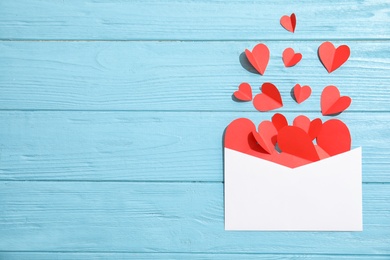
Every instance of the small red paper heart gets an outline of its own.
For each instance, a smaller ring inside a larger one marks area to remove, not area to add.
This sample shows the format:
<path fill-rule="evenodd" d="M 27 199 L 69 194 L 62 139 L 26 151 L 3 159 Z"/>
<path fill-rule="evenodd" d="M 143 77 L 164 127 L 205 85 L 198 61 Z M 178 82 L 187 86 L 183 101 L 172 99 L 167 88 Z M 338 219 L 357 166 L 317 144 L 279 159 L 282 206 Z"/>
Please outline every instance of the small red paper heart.
<path fill-rule="evenodd" d="M 298 104 L 300 104 L 310 97 L 312 91 L 310 87 L 311 86 L 302 86 L 301 88 L 300 84 L 296 84 L 293 90 L 295 99 Z"/>
<path fill-rule="evenodd" d="M 323 123 L 321 130 L 317 138 L 317 143 L 328 155 L 333 156 L 345 152 L 349 151 L 351 148 L 351 138 L 349 130 L 347 126 L 341 121 L 337 119 L 332 119 Z"/>
<path fill-rule="evenodd" d="M 326 86 L 322 92 L 321 97 L 321 110 L 323 115 L 331 115 L 343 112 L 346 109 L 350 106 L 351 102 L 351 98 L 347 96 L 340 96 L 340 92 L 336 86 Z"/>
<path fill-rule="evenodd" d="M 324 67 L 327 69 L 328 73 L 330 73 L 334 71 L 347 61 L 350 55 L 350 48 L 346 45 L 341 45 L 337 48 L 330 42 L 324 42 L 319 46 L 318 53 L 320 59 Z"/>
<path fill-rule="evenodd" d="M 293 12 L 291 15 L 291 16 L 286 15 L 282 16 L 280 20 L 280 24 L 288 31 L 292 32 L 293 33 L 295 32 L 296 22 L 296 16 Z"/>
<path fill-rule="evenodd" d="M 247 49 L 245 51 L 246 56 L 251 65 L 262 75 L 264 75 L 264 73 L 268 64 L 270 57 L 270 53 L 268 47 L 264 44 L 260 43 L 262 44 L 258 44 L 253 48 L 252 52 Z"/>
<path fill-rule="evenodd" d="M 287 67 L 291 67 L 296 65 L 302 58 L 302 54 L 300 53 L 295 53 L 295 51 L 291 48 L 286 48 L 283 52 L 282 57 L 284 64 Z"/>
<path fill-rule="evenodd" d="M 261 89 L 262 93 L 256 95 L 253 100 L 254 107 L 258 110 L 263 112 L 268 111 L 282 107 L 283 105 L 282 99 L 279 91 L 276 86 L 271 83 L 267 82 L 262 85 Z"/>
<path fill-rule="evenodd" d="M 270 154 L 271 154 L 271 152 L 270 147 L 267 146 L 266 141 L 263 137 L 262 135 L 255 131 L 253 131 L 251 132 L 255 139 L 257 143 L 265 153 Z"/>
<path fill-rule="evenodd" d="M 269 151 L 269 154 L 276 152 L 275 147 L 275 146 L 277 142 L 277 134 L 278 134 L 277 130 L 274 125 L 271 121 L 265 120 L 260 123 L 258 127 L 258 133 L 261 135 L 265 142 L 265 144 L 267 147 L 267 151 Z"/>
<path fill-rule="evenodd" d="M 311 140 L 314 140 L 316 138 L 320 131 L 322 126 L 322 122 L 320 118 L 317 118 L 311 121 L 310 120 L 309 118 L 303 115 L 300 115 L 295 118 L 292 125 L 300 128 L 304 130 L 310 136 Z"/>
<path fill-rule="evenodd" d="M 278 145 L 282 152 L 282 153 L 286 153 L 308 160 L 312 162 L 320 160 L 314 145 L 311 139 L 307 133 L 299 127 L 293 126 L 287 126 L 279 131 L 277 139 Z"/>
<path fill-rule="evenodd" d="M 288 122 L 284 115 L 280 114 L 281 113 L 276 113 L 272 118 L 272 122 L 275 127 L 277 131 L 279 131 L 284 127 L 288 125 Z"/>
<path fill-rule="evenodd" d="M 234 97 L 241 101 L 251 101 L 252 99 L 252 90 L 250 84 L 249 84 L 245 82 L 240 84 L 238 90 L 234 92 Z"/>

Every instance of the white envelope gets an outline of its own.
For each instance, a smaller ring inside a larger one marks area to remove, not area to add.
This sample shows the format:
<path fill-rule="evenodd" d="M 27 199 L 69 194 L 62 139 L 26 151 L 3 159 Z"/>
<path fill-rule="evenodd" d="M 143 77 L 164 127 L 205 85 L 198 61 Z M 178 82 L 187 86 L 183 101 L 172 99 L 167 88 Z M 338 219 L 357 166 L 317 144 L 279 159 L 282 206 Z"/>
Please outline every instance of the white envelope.
<path fill-rule="evenodd" d="M 292 169 L 263 159 L 242 153 L 225 147 L 224 156 L 225 230 L 291 231 L 362 231 L 362 164 L 361 147 L 353 150 L 316 162 Z"/>

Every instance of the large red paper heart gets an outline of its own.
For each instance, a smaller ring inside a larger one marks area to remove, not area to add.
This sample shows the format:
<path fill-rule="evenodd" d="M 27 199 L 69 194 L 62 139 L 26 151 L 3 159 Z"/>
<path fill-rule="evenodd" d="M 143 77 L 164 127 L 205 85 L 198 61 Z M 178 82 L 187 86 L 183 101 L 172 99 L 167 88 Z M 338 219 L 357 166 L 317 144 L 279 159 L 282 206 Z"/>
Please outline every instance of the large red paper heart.
<path fill-rule="evenodd" d="M 251 101 L 252 99 L 252 91 L 251 86 L 247 83 L 245 82 L 240 84 L 238 90 L 234 92 L 234 97 L 241 101 Z"/>
<path fill-rule="evenodd" d="M 347 126 L 341 121 L 337 119 L 332 119 L 323 123 L 321 130 L 317 138 L 317 143 L 328 155 L 333 156 L 345 152 L 349 151 L 351 148 L 351 138 L 349 130 Z"/>
<path fill-rule="evenodd" d="M 279 131 L 277 139 L 278 145 L 282 152 L 289 154 L 308 160 L 312 162 L 320 160 L 317 153 L 314 145 L 311 139 L 307 133 L 302 129 L 298 127 L 294 126 L 287 126 Z"/>
<path fill-rule="evenodd" d="M 275 127 L 277 131 L 279 131 L 284 127 L 288 125 L 288 122 L 284 115 L 280 114 L 281 113 L 276 113 L 272 118 L 272 122 Z"/>
<path fill-rule="evenodd" d="M 343 64 L 347 61 L 350 55 L 350 48 L 346 45 L 341 45 L 337 48 L 330 42 L 324 42 L 319 46 L 318 53 L 320 59 L 322 63 L 329 73 L 330 73 L 337 69 Z"/>
<path fill-rule="evenodd" d="M 291 32 L 294 33 L 296 25 L 296 15 L 293 13 L 292 12 L 291 16 L 285 15 L 281 17 L 280 22 L 280 23 L 286 30 Z"/>
<path fill-rule="evenodd" d="M 295 99 L 298 104 L 300 104 L 310 97 L 312 91 L 310 87 L 311 86 L 302 86 L 301 88 L 300 84 L 296 84 L 293 89 Z"/>
<path fill-rule="evenodd" d="M 261 89 L 262 93 L 256 95 L 253 100 L 254 107 L 258 110 L 263 112 L 268 111 L 282 107 L 283 105 L 282 99 L 279 91 L 276 86 L 271 83 L 267 82 L 262 85 Z"/>
<path fill-rule="evenodd" d="M 252 52 L 247 49 L 245 51 L 246 56 L 251 65 L 262 75 L 264 75 L 264 73 L 268 64 L 270 57 L 270 52 L 267 46 L 266 45 L 261 43 L 262 44 L 258 44 L 253 48 Z"/>
<path fill-rule="evenodd" d="M 336 86 L 326 86 L 322 92 L 321 97 L 321 110 L 323 115 L 331 115 L 343 112 L 346 109 L 350 106 L 351 102 L 351 98 L 347 96 L 340 96 L 340 92 Z"/>
<path fill-rule="evenodd" d="M 321 129 L 322 125 L 322 120 L 319 118 L 317 118 L 311 121 L 310 120 L 309 118 L 303 115 L 300 115 L 295 118 L 292 125 L 300 128 L 304 130 L 310 136 L 311 140 L 314 140 L 318 135 Z"/>
<path fill-rule="evenodd" d="M 225 132 L 224 144 L 226 148 L 232 149 L 238 151 L 245 153 L 249 153 L 249 151 L 253 150 L 252 148 L 257 146 L 256 141 L 251 133 L 254 131 L 256 132 L 256 128 L 252 121 L 248 119 L 244 118 L 240 118 L 231 122 L 227 128 Z"/>
<path fill-rule="evenodd" d="M 291 48 L 286 48 L 283 52 L 282 57 L 284 64 L 287 67 L 291 67 L 296 65 L 302 58 L 302 54 L 300 53 L 295 53 L 295 51 Z"/>

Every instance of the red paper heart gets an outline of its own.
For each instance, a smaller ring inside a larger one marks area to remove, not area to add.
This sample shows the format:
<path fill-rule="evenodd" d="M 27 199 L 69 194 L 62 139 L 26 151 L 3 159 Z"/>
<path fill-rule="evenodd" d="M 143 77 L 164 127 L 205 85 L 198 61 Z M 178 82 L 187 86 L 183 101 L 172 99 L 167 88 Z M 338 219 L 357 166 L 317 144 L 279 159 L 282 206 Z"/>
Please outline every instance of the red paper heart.
<path fill-rule="evenodd" d="M 251 65 L 262 75 L 264 75 L 264 73 L 268 64 L 270 57 L 270 53 L 268 47 L 264 44 L 258 44 L 253 48 L 252 52 L 247 49 L 245 51 L 246 56 Z"/>
<path fill-rule="evenodd" d="M 318 53 L 320 59 L 323 65 L 327 70 L 330 73 L 334 71 L 347 61 L 350 55 L 350 48 L 346 45 L 341 45 L 336 49 L 334 45 L 330 42 L 324 42 L 319 46 Z"/>
<path fill-rule="evenodd" d="M 321 97 L 321 110 L 323 115 L 331 115 L 343 112 L 346 109 L 350 106 L 351 102 L 351 98 L 347 96 L 340 96 L 340 92 L 336 86 L 326 86 L 322 92 Z"/>
<path fill-rule="evenodd" d="M 303 115 L 300 115 L 295 118 L 292 125 L 300 128 L 304 130 L 310 136 L 311 140 L 314 140 L 318 135 L 320 131 L 322 126 L 322 122 L 321 119 L 317 118 L 311 121 L 310 120 L 309 118 Z"/>
<path fill-rule="evenodd" d="M 284 64 L 287 67 L 291 67 L 296 65 L 302 58 L 302 54 L 300 53 L 295 53 L 295 51 L 291 48 L 286 48 L 283 52 L 282 57 Z"/>
<path fill-rule="evenodd" d="M 351 138 L 349 130 L 347 126 L 341 121 L 337 119 L 332 119 L 323 123 L 321 130 L 317 138 L 317 143 L 328 155 L 333 156 L 345 152 L 349 151 L 351 148 Z"/>
<path fill-rule="evenodd" d="M 259 144 L 254 135 L 257 133 L 254 124 L 249 119 L 243 118 L 239 118 L 230 123 L 226 129 L 225 133 L 224 144 L 225 148 L 230 149 L 266 160 L 292 168 L 298 167 L 309 163 L 312 161 L 284 152 L 280 153 L 276 152 L 274 146 L 276 134 L 276 129 L 270 121 L 264 121 L 267 123 L 261 123 L 259 126 L 259 133 L 263 134 L 264 143 L 273 143 L 269 145 L 271 154 L 268 154 Z"/>
<path fill-rule="evenodd" d="M 296 25 L 296 17 L 294 13 L 292 13 L 291 16 L 285 15 L 281 17 L 280 22 L 280 23 L 286 30 L 291 32 L 294 33 Z"/>
<path fill-rule="evenodd" d="M 279 131 L 284 127 L 288 125 L 288 122 L 284 115 L 280 114 L 281 113 L 276 113 L 272 118 L 272 122 L 275 127 L 277 131 Z"/>
<path fill-rule="evenodd" d="M 251 101 L 252 99 L 252 91 L 251 86 L 247 83 L 245 82 L 240 84 L 238 90 L 234 92 L 234 97 L 241 101 Z"/>
<path fill-rule="evenodd" d="M 270 147 L 267 146 L 266 141 L 263 137 L 262 135 L 255 131 L 252 131 L 252 135 L 253 135 L 257 143 L 261 148 L 262 150 L 268 154 L 272 153 L 271 152 Z"/>
<path fill-rule="evenodd" d="M 256 95 L 253 100 L 254 107 L 258 110 L 263 112 L 279 108 L 283 106 L 283 104 L 281 96 L 279 91 L 276 86 L 271 83 L 267 82 L 262 85 L 261 89 L 262 93 Z"/>
<path fill-rule="evenodd" d="M 317 153 L 314 145 L 311 139 L 307 133 L 299 127 L 293 126 L 287 126 L 279 131 L 277 139 L 278 145 L 282 152 L 296 156 L 307 160 L 312 162 L 320 160 Z"/>
<path fill-rule="evenodd" d="M 239 118 L 230 123 L 225 132 L 225 139 L 224 143 L 225 147 L 231 149 L 239 151 L 245 153 L 247 153 L 252 150 L 252 148 L 257 146 L 256 141 L 251 133 L 251 132 L 256 131 L 255 125 L 249 119 L 243 118 Z"/>
<path fill-rule="evenodd" d="M 260 123 L 258 127 L 258 132 L 262 137 L 267 147 L 267 151 L 271 154 L 275 152 L 276 152 L 275 147 L 275 146 L 277 142 L 277 135 L 278 133 L 274 125 L 271 121 L 265 120 Z"/>
<path fill-rule="evenodd" d="M 310 97 L 312 91 L 310 87 L 311 86 L 302 86 L 301 88 L 300 84 L 296 84 L 293 90 L 295 99 L 298 104 L 300 104 Z"/>

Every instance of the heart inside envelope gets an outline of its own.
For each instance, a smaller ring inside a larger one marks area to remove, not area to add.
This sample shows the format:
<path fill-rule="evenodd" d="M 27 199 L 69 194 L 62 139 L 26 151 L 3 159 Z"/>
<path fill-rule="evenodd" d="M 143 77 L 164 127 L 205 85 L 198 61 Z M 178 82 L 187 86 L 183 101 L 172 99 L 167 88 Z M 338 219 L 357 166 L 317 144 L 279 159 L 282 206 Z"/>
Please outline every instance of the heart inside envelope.
<path fill-rule="evenodd" d="M 283 115 L 276 114 L 270 122 L 266 120 L 260 123 L 257 131 L 255 126 L 251 120 L 244 118 L 240 118 L 231 122 L 226 129 L 224 139 L 224 147 L 270 161 L 291 168 L 295 168 L 304 165 L 350 150 L 351 146 L 351 140 L 349 131 L 346 125 L 339 120 L 335 119 L 328 120 L 324 123 L 318 118 L 311 121 L 306 116 L 298 116 L 294 121 L 294 125 L 288 125 Z M 318 144 L 314 144 L 313 139 L 317 141 Z"/>

